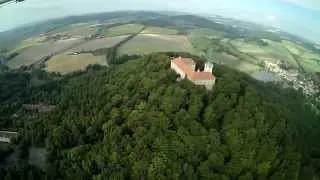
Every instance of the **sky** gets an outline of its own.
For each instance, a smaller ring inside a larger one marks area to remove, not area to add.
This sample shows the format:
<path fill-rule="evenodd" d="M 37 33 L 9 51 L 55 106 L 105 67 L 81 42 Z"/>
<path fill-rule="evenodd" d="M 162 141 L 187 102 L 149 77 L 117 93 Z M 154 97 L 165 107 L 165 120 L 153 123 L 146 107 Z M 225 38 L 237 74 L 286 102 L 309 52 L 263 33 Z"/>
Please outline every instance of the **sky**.
<path fill-rule="evenodd" d="M 19 3 L 12 3 L 0 8 L 0 31 L 5 31 L 22 25 L 49 19 L 62 17 L 72 15 L 78 15 L 88 13 L 104 12 L 122 10 L 150 10 L 173 11 L 185 12 L 204 15 L 220 15 L 237 19 L 254 22 L 279 28 L 290 33 L 297 35 L 316 42 L 320 43 L 320 0 L 26 0 L 25 2 Z"/>

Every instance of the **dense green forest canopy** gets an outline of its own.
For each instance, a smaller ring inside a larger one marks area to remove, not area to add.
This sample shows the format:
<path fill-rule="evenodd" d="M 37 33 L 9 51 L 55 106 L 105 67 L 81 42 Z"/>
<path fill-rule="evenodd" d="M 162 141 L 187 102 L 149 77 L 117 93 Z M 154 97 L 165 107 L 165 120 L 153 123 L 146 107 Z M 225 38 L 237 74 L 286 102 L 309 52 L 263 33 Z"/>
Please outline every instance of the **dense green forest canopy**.
<path fill-rule="evenodd" d="M 40 170 L 26 163 L 13 168 L 1 168 L 0 179 L 149 179 L 239 179 L 243 180 L 258 179 L 311 179 L 320 177 L 320 147 L 317 141 L 320 137 L 319 117 L 310 110 L 310 106 L 302 94 L 292 89 L 283 89 L 273 84 L 258 82 L 243 74 L 222 66 L 217 66 L 214 71 L 218 81 L 213 91 L 208 91 L 203 87 L 196 86 L 187 80 L 177 82 L 175 72 L 170 69 L 169 55 L 164 54 L 155 54 L 146 56 L 121 58 L 108 68 L 89 68 L 87 72 L 75 74 L 58 80 L 50 77 L 45 78 L 47 82 L 40 86 L 31 86 L 34 73 L 8 72 L 0 74 L 0 120 L 13 123 L 1 123 L 2 127 L 14 127 L 19 129 L 20 136 L 16 141 L 23 147 L 33 145 L 47 148 L 47 166 Z M 36 104 L 41 103 L 56 105 L 56 109 L 48 113 L 39 113 L 21 112 L 24 116 L 12 117 L 15 112 L 19 112 L 22 104 L 27 103 Z M 126 61 L 133 58 L 139 58 L 134 60 Z"/>

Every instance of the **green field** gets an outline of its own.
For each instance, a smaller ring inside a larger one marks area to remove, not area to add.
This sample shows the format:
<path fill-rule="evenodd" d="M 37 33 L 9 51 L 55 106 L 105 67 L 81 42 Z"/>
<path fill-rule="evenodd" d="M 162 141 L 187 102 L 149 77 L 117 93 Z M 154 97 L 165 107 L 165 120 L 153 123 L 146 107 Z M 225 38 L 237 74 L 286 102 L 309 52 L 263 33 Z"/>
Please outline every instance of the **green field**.
<path fill-rule="evenodd" d="M 296 55 L 300 55 L 308 51 L 303 47 L 299 45 L 289 41 L 285 40 L 282 41 L 282 42 L 284 46 L 288 49 L 288 51 Z"/>
<path fill-rule="evenodd" d="M 237 69 L 250 75 L 254 73 L 259 72 L 261 69 L 261 67 L 257 65 L 250 63 L 246 61 L 241 60 L 238 58 L 225 52 L 216 52 L 212 51 L 207 53 L 207 59 L 210 61 L 220 64 L 228 66 L 228 67 Z"/>
<path fill-rule="evenodd" d="M 193 54 L 197 53 L 196 52 L 191 43 L 187 37 L 182 35 L 168 35 L 148 34 L 140 34 L 120 47 L 119 52 L 120 55 L 127 54 L 148 54 L 154 52 L 166 52 L 170 51 L 181 52 L 188 52 Z"/>
<path fill-rule="evenodd" d="M 114 36 L 127 35 L 137 33 L 142 30 L 142 28 L 145 26 L 138 24 L 127 24 L 123 25 L 110 28 L 105 30 L 105 36 Z"/>
<path fill-rule="evenodd" d="M 87 42 L 73 48 L 67 51 L 72 52 L 89 51 L 93 51 L 99 49 L 105 48 L 109 48 L 115 45 L 123 40 L 129 36 L 127 35 L 124 35 L 120 36 L 110 37 L 104 38 L 91 40 Z"/>
<path fill-rule="evenodd" d="M 212 39 L 219 39 L 224 38 L 222 37 L 226 34 L 224 32 L 218 31 L 212 29 L 202 28 L 198 28 L 200 29 L 195 29 L 191 31 L 190 32 L 190 36 L 195 37 L 206 37 Z"/>
<path fill-rule="evenodd" d="M 17 56 L 12 59 L 8 62 L 8 65 L 11 69 L 15 69 L 19 68 L 24 65 L 24 66 L 28 66 L 33 64 L 37 62 L 43 58 L 47 56 L 54 55 L 52 54 L 58 53 L 74 45 L 83 41 L 82 39 L 76 38 L 71 38 L 71 39 L 55 41 L 50 41 L 39 44 L 25 49 Z"/>
<path fill-rule="evenodd" d="M 304 71 L 308 73 L 313 73 L 320 72 L 320 54 L 310 51 L 299 45 L 289 41 L 281 41 L 288 50 L 289 51 L 297 57 L 297 59 L 300 63 Z"/>
<path fill-rule="evenodd" d="M 216 41 L 223 37 L 224 33 L 222 32 L 212 30 L 203 28 L 199 28 L 201 29 L 196 29 L 191 31 L 188 35 L 190 38 L 195 48 L 200 51 L 204 51 L 208 49 L 209 48 L 219 49 L 219 48 L 215 42 Z"/>
<path fill-rule="evenodd" d="M 71 24 L 71 25 L 60 28 L 54 30 L 49 32 L 48 35 L 58 34 L 71 36 L 72 37 L 89 37 L 97 32 L 97 28 L 91 26 L 95 23 L 78 23 L 76 24 Z"/>
<path fill-rule="evenodd" d="M 39 45 L 41 45 L 45 40 L 46 42 L 46 37 L 44 36 L 38 36 L 30 38 L 29 38 L 21 42 L 20 44 L 10 51 L 10 53 L 21 52 L 27 49 L 28 48 L 33 47 Z"/>
<path fill-rule="evenodd" d="M 67 74 L 76 71 L 81 70 L 85 70 L 86 67 L 91 64 L 97 64 L 106 66 L 107 65 L 106 61 L 105 56 L 94 56 L 91 54 L 85 53 L 87 54 L 73 55 L 61 54 L 53 57 L 47 62 L 46 63 L 46 71 L 51 72 L 58 72 L 62 74 Z"/>
<path fill-rule="evenodd" d="M 320 62 L 318 61 L 313 60 L 309 59 L 300 59 L 301 63 L 303 67 L 306 72 L 313 73 L 320 72 Z"/>
<path fill-rule="evenodd" d="M 227 53 L 232 55 L 238 58 L 239 58 L 239 60 L 248 62 L 249 63 L 256 65 L 261 63 L 253 56 L 247 53 L 244 53 L 240 51 L 235 47 L 231 43 L 229 39 L 223 39 L 218 43 L 222 51 L 227 52 Z"/>
<path fill-rule="evenodd" d="M 173 35 L 178 33 L 178 31 L 174 29 L 165 28 L 152 26 L 150 26 L 148 27 L 140 33 L 145 34 L 164 34 Z"/>
<path fill-rule="evenodd" d="M 197 51 L 199 51 L 209 59 L 222 64 L 239 69 L 240 70 L 249 74 L 255 73 L 257 75 L 261 70 L 265 61 L 276 63 L 283 62 L 290 68 L 296 70 L 303 70 L 307 73 L 314 73 L 320 71 L 320 55 L 310 51 L 298 44 L 290 41 L 284 40 L 278 42 L 267 39 L 256 39 L 240 38 L 242 39 L 224 38 L 223 32 L 202 28 L 204 29 L 197 29 L 190 31 L 189 36 L 193 45 Z M 234 57 L 238 60 L 231 60 L 234 58 L 228 58 L 225 53 Z"/>
<path fill-rule="evenodd" d="M 226 53 L 227 52 L 219 52 L 211 51 L 209 50 L 206 55 L 206 57 L 208 60 L 209 61 L 216 62 L 214 63 L 229 65 L 227 66 L 233 67 L 237 66 L 241 64 L 241 60 L 240 60 L 236 57 Z"/>
<path fill-rule="evenodd" d="M 306 71 L 311 73 L 320 72 L 320 55 L 312 52 L 306 52 L 302 54 L 299 59 L 300 59 L 301 64 Z"/>
<path fill-rule="evenodd" d="M 200 51 L 204 51 L 208 49 L 208 48 L 212 46 L 213 43 L 211 42 L 213 41 L 205 37 L 190 37 L 192 43 L 196 49 Z"/>
<path fill-rule="evenodd" d="M 237 39 L 235 40 L 231 40 L 230 43 L 238 50 L 243 53 L 255 58 L 258 62 L 265 61 L 277 62 L 279 61 L 288 62 L 290 65 L 290 67 L 295 69 L 299 68 L 299 67 L 296 61 L 292 55 L 288 50 L 283 43 L 269 40 L 263 40 L 269 44 L 266 46 L 260 46 L 254 43 L 246 42 L 242 39 Z"/>

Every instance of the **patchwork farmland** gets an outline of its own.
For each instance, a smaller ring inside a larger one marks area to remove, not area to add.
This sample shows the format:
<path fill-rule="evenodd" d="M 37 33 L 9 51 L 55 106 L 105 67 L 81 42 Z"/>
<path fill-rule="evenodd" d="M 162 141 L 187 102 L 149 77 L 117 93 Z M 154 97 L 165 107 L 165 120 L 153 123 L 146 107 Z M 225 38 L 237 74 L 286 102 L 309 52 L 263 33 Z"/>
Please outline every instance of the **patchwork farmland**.
<path fill-rule="evenodd" d="M 43 58 L 47 56 L 53 55 L 71 47 L 76 44 L 83 42 L 83 39 L 75 38 L 71 38 L 71 39 L 55 41 L 56 42 L 47 42 L 27 48 L 18 55 L 8 62 L 8 66 L 12 69 L 16 69 L 21 67 L 22 66 L 28 66 L 33 64 L 37 62 Z"/>
<path fill-rule="evenodd" d="M 78 24 L 74 24 L 60 28 L 54 30 L 47 33 L 47 35 L 57 35 L 55 34 L 66 35 L 72 37 L 89 37 L 96 33 L 97 29 L 96 27 L 92 26 L 95 23 L 76 23 Z"/>
<path fill-rule="evenodd" d="M 73 48 L 67 51 L 72 52 L 89 51 L 93 51 L 99 49 L 105 48 L 109 48 L 114 46 L 120 42 L 128 37 L 128 35 L 124 35 L 120 36 L 110 37 L 105 38 L 97 39 L 89 41 Z"/>

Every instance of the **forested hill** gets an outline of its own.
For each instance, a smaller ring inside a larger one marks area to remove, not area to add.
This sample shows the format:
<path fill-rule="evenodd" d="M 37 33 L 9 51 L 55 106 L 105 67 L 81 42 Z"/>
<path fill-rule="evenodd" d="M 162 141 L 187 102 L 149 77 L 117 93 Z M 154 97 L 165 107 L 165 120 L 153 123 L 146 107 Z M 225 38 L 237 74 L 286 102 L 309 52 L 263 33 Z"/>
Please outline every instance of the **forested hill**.
<path fill-rule="evenodd" d="M 281 89 L 274 85 L 260 83 L 239 72 L 218 66 L 215 71 L 218 80 L 214 91 L 208 91 L 185 80 L 177 82 L 175 73 L 171 70 L 168 55 L 154 54 L 111 67 L 101 73 L 79 75 L 61 82 L 29 89 L 26 91 L 31 97 L 15 94 L 22 100 L 15 107 L 22 103 L 38 103 L 42 100 L 57 106 L 52 113 L 34 116 L 25 127 L 19 140 L 31 145 L 46 145 L 48 153 L 48 165 L 45 173 L 33 175 L 35 177 L 53 179 L 191 179 L 239 179 L 243 180 L 258 179 L 300 179 L 306 180 L 319 177 L 320 169 L 319 127 L 319 118 L 308 110 L 308 106 L 300 92 L 288 89 Z M 1 179 L 13 172 L 8 169 L 0 174 Z M 9 176 L 19 178 L 18 172 Z M 8 111 L 1 111 L 3 117 Z"/>

